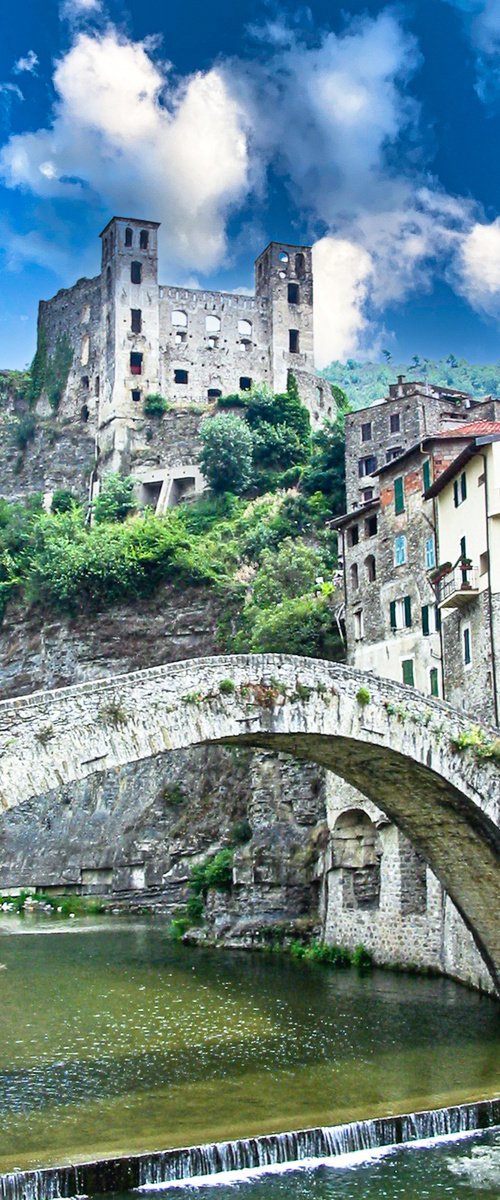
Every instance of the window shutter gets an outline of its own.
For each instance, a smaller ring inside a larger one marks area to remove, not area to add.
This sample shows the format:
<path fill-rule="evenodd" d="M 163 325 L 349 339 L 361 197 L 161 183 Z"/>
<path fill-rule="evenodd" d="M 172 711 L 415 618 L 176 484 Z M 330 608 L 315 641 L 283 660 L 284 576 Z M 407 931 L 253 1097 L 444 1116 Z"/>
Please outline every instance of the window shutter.
<path fill-rule="evenodd" d="M 454 504 L 455 508 L 459 506 L 459 489 L 458 482 L 456 479 L 453 484 Z"/>
<path fill-rule="evenodd" d="M 460 483 L 461 487 L 461 501 L 465 501 L 467 497 L 467 492 L 466 475 L 464 472 L 461 477 Z"/>
<path fill-rule="evenodd" d="M 404 605 L 405 625 L 408 629 L 412 624 L 411 611 L 411 596 L 404 596 Z"/>
<path fill-rule="evenodd" d="M 430 673 L 430 681 L 431 695 L 437 697 L 439 696 L 438 671 L 437 668 L 431 668 Z"/>
<path fill-rule="evenodd" d="M 403 512 L 405 507 L 404 500 L 404 477 L 397 477 L 394 481 L 395 514 L 399 514 Z"/>
<path fill-rule="evenodd" d="M 425 460 L 423 464 L 423 485 L 424 491 L 427 491 L 430 486 L 431 481 L 430 472 L 430 460 Z"/>
<path fill-rule="evenodd" d="M 421 610 L 422 618 L 422 630 L 423 636 L 428 636 L 430 632 L 429 621 L 429 609 L 428 605 L 424 605 Z"/>
<path fill-rule="evenodd" d="M 403 660 L 402 664 L 403 678 L 403 683 L 409 686 L 414 686 L 414 677 L 413 660 Z"/>
<path fill-rule="evenodd" d="M 395 631 L 397 627 L 396 618 L 396 602 L 391 600 L 390 605 L 390 623 L 391 631 Z"/>
<path fill-rule="evenodd" d="M 441 628 L 441 613 L 439 608 L 436 604 L 435 609 L 435 624 L 436 632 L 440 632 Z"/>

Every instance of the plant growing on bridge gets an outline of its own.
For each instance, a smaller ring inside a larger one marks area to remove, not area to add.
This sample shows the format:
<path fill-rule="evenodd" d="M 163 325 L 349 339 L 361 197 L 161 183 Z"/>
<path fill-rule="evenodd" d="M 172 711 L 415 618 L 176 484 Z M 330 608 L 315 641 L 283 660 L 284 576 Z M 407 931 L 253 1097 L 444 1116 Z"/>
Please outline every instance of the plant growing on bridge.
<path fill-rule="evenodd" d="M 236 690 L 236 686 L 234 682 L 230 679 L 227 678 L 220 681 L 219 690 L 222 695 L 228 695 L 233 694 Z"/>
<path fill-rule="evenodd" d="M 487 735 L 479 726 L 471 726 L 465 730 L 461 731 L 452 742 L 453 747 L 457 752 L 462 752 L 468 749 L 472 750 L 475 756 L 480 759 L 493 759 L 500 762 L 500 738 L 491 739 Z"/>
<path fill-rule="evenodd" d="M 358 703 L 361 707 L 365 707 L 370 703 L 371 699 L 371 695 L 369 689 L 365 686 L 361 686 L 358 690 L 356 695 L 356 699 Z"/>

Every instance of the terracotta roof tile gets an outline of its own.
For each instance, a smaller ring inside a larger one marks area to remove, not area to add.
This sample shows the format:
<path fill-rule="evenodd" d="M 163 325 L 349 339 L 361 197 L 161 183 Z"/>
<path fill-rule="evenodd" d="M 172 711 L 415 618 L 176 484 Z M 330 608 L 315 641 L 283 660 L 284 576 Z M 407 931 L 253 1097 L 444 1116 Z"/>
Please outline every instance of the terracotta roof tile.
<path fill-rule="evenodd" d="M 480 420 L 449 429 L 440 432 L 439 437 L 447 437 L 452 438 L 457 437 L 473 437 L 500 434 L 500 421 L 494 421 Z"/>

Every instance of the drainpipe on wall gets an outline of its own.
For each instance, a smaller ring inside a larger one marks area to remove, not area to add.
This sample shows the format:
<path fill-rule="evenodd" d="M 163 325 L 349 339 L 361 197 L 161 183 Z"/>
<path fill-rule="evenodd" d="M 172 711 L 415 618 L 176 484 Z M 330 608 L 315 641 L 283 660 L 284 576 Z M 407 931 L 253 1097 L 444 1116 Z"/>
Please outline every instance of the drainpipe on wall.
<path fill-rule="evenodd" d="M 498 727 L 499 721 L 498 701 L 497 688 L 497 673 L 496 666 L 495 645 L 493 627 L 493 611 L 491 587 L 491 569 L 490 546 L 489 516 L 488 493 L 488 480 L 487 459 L 486 454 L 481 454 L 484 466 L 485 505 L 486 531 L 488 562 L 488 605 L 490 629 L 490 640 L 494 705 L 495 723 Z"/>

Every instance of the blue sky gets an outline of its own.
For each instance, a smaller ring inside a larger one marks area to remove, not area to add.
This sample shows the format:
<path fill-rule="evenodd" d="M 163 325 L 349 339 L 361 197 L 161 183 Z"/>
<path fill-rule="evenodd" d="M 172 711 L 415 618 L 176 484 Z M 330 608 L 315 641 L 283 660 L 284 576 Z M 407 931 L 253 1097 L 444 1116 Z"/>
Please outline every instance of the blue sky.
<path fill-rule="evenodd" d="M 161 220 L 160 280 L 233 289 L 252 288 L 252 259 L 270 239 L 314 243 L 318 366 L 336 357 L 374 357 L 389 348 L 395 359 L 453 353 L 479 361 L 500 361 L 500 0 L 422 0 L 387 5 L 376 0 L 281 5 L 261 0 L 65 0 L 29 0 L 10 8 L 0 43 L 0 367 L 24 366 L 34 351 L 37 300 L 99 269 L 98 233 L 113 212 Z"/>

